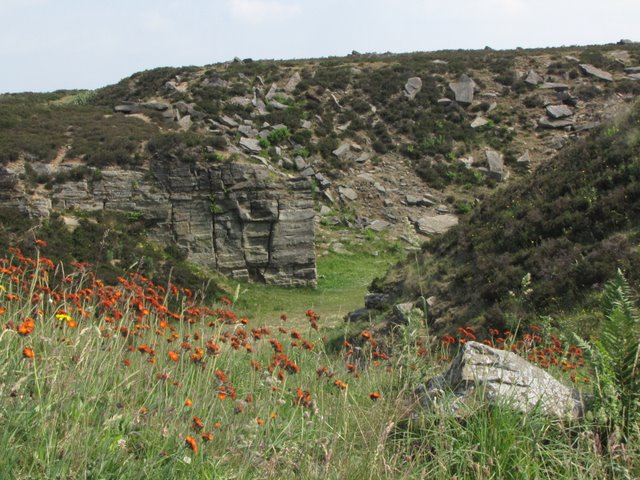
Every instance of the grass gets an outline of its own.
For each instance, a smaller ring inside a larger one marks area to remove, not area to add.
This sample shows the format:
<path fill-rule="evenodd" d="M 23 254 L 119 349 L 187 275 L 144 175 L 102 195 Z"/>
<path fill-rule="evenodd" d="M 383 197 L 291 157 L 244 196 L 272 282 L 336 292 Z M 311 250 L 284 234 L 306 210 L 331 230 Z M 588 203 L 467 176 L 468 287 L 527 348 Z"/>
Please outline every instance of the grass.
<path fill-rule="evenodd" d="M 0 338 L 0 445 L 5 453 L 0 460 L 0 478 L 283 478 L 293 476 L 304 478 L 633 478 L 640 473 L 636 444 L 629 442 L 625 451 L 602 453 L 587 421 L 572 424 L 535 414 L 523 415 L 501 407 L 476 406 L 464 419 L 416 409 L 410 393 L 416 384 L 440 371 L 448 361 L 447 350 L 435 347 L 417 321 L 400 331 L 393 349 L 366 333 L 334 354 L 327 349 L 324 338 L 335 330 L 314 312 L 289 311 L 290 318 L 258 323 L 235 314 L 232 303 L 223 297 L 206 307 L 188 290 L 175 285 L 160 286 L 136 273 L 112 286 L 105 285 L 82 266 L 56 266 L 40 253 L 31 259 L 15 249 L 0 263 L 0 318 L 4 326 Z"/>
<path fill-rule="evenodd" d="M 339 325 L 346 314 L 362 307 L 364 297 L 372 280 L 381 275 L 392 265 L 403 257 L 402 250 L 396 244 L 372 235 L 360 241 L 354 240 L 353 245 L 346 247 L 353 251 L 346 255 L 330 251 L 317 257 L 318 284 L 316 289 L 308 288 L 290 289 L 292 288 L 267 286 L 262 284 L 240 284 L 239 289 L 240 295 L 236 305 L 239 310 L 257 320 L 272 321 L 285 311 L 304 311 L 310 308 L 319 313 L 326 322 L 333 326 Z"/>

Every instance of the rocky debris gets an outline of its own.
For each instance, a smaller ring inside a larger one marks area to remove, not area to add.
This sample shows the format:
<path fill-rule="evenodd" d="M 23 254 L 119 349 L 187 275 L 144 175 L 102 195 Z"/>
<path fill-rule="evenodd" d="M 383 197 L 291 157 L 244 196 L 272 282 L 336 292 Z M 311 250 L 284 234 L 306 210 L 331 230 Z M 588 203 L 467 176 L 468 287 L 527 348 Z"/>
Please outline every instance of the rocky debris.
<path fill-rule="evenodd" d="M 364 163 L 368 161 L 371 157 L 371 153 L 367 152 L 365 152 L 363 153 L 354 160 L 358 163 Z"/>
<path fill-rule="evenodd" d="M 476 84 L 470 77 L 463 73 L 456 82 L 449 83 L 449 87 L 453 92 L 455 96 L 455 101 L 461 105 L 466 106 L 470 105 L 473 101 Z"/>
<path fill-rule="evenodd" d="M 140 111 L 140 107 L 136 104 L 120 104 L 122 105 L 118 105 L 113 108 L 114 112 L 119 113 L 127 114 L 139 113 Z"/>
<path fill-rule="evenodd" d="M 546 109 L 548 116 L 553 119 L 560 119 L 573 116 L 573 112 L 570 108 L 565 105 L 547 105 Z"/>
<path fill-rule="evenodd" d="M 219 117 L 219 122 L 223 125 L 232 128 L 237 128 L 240 124 L 230 117 L 225 115 Z"/>
<path fill-rule="evenodd" d="M 585 407 L 584 402 L 579 392 L 562 384 L 542 369 L 533 365 L 512 352 L 496 349 L 474 341 L 470 341 L 464 344 L 446 372 L 427 381 L 425 385 L 420 385 L 416 390 L 423 408 L 435 408 L 438 404 L 451 414 L 464 415 L 464 406 L 470 406 L 477 401 L 485 402 L 491 405 L 503 405 L 525 413 L 537 410 L 546 415 L 563 419 L 568 418 L 579 419 L 584 415 Z"/>
<path fill-rule="evenodd" d="M 613 78 L 611 74 L 590 64 L 580 64 L 579 66 L 584 73 L 592 76 L 601 80 L 608 81 L 613 81 Z"/>
<path fill-rule="evenodd" d="M 488 168 L 489 174 L 498 180 L 501 181 L 507 178 L 508 174 L 504 164 L 504 159 L 503 155 L 496 151 L 488 148 L 485 152 Z"/>
<path fill-rule="evenodd" d="M 274 99 L 272 100 L 270 100 L 269 105 L 270 106 L 278 110 L 285 110 L 289 107 L 288 106 Z"/>
<path fill-rule="evenodd" d="M 244 137 L 240 139 L 239 144 L 242 148 L 250 153 L 259 153 L 262 151 L 262 147 L 260 145 L 258 139 Z"/>
<path fill-rule="evenodd" d="M 640 73 L 637 73 L 633 74 L 628 74 L 627 77 L 633 80 L 640 80 Z"/>
<path fill-rule="evenodd" d="M 302 79 L 299 72 L 295 72 L 288 81 L 286 85 L 285 85 L 283 89 L 285 92 L 290 94 L 294 92 L 296 88 L 301 81 Z"/>
<path fill-rule="evenodd" d="M 349 152 L 351 148 L 351 144 L 347 143 L 343 143 L 336 149 L 332 151 L 333 155 L 339 158 L 341 158 L 345 157 L 348 152 Z"/>
<path fill-rule="evenodd" d="M 340 186 L 338 190 L 340 196 L 343 200 L 347 200 L 354 201 L 358 199 L 358 194 L 353 189 L 348 187 Z"/>
<path fill-rule="evenodd" d="M 144 108 L 157 111 L 162 112 L 166 111 L 171 107 L 170 104 L 161 102 L 145 102 L 147 103 L 143 103 L 140 105 L 143 109 Z"/>
<path fill-rule="evenodd" d="M 490 121 L 484 117 L 481 117 L 481 116 L 474 119 L 471 124 L 470 123 L 471 128 L 478 128 L 487 125 Z"/>
<path fill-rule="evenodd" d="M 422 89 L 422 81 L 420 77 L 410 77 L 404 87 L 404 95 L 412 101 L 416 96 Z"/>
<path fill-rule="evenodd" d="M 248 138 L 257 138 L 258 136 L 258 132 L 256 129 L 249 125 L 240 125 L 238 128 L 238 132 L 242 135 Z"/>
<path fill-rule="evenodd" d="M 367 227 L 375 232 L 379 233 L 389 228 L 390 224 L 389 222 L 382 220 L 375 220 Z"/>
<path fill-rule="evenodd" d="M 538 121 L 538 127 L 545 129 L 565 129 L 573 127 L 574 123 L 573 119 L 566 118 L 562 119 L 555 120 L 545 117 L 541 117 Z"/>
<path fill-rule="evenodd" d="M 549 90 L 554 90 L 559 92 L 561 91 L 565 91 L 569 89 L 569 87 L 567 84 L 554 82 L 545 82 L 538 88 Z"/>
<path fill-rule="evenodd" d="M 192 126 L 193 122 L 190 115 L 185 115 L 179 119 L 177 123 L 182 130 L 187 130 Z"/>
<path fill-rule="evenodd" d="M 364 300 L 365 308 L 369 310 L 381 310 L 387 307 L 392 300 L 392 296 L 390 294 L 382 293 L 366 293 Z"/>
<path fill-rule="evenodd" d="M 640 72 L 640 67 L 627 67 L 629 68 L 625 68 L 624 71 L 625 73 L 630 75 L 635 74 L 639 74 Z"/>
<path fill-rule="evenodd" d="M 458 224 L 458 219 L 455 215 L 447 214 L 442 215 L 430 215 L 424 216 L 418 219 L 415 225 L 417 232 L 424 235 L 431 235 L 444 233 L 454 226 Z"/>
<path fill-rule="evenodd" d="M 564 104 L 569 106 L 576 107 L 578 104 L 578 98 L 570 94 L 569 91 L 559 91 L 561 92 L 556 92 L 556 98 Z"/>
<path fill-rule="evenodd" d="M 544 82 L 544 78 L 533 70 L 530 70 L 524 80 L 527 83 L 531 85 L 536 86 Z"/>
<path fill-rule="evenodd" d="M 617 42 L 617 45 L 631 45 L 635 43 L 635 42 L 629 39 L 622 39 Z"/>
<path fill-rule="evenodd" d="M 328 188 L 332 185 L 332 182 L 325 177 L 325 176 L 318 172 L 316 172 L 314 176 L 320 187 L 320 188 L 324 190 Z"/>
<path fill-rule="evenodd" d="M 397 304 L 393 307 L 390 315 L 388 319 L 392 324 L 399 325 L 408 325 L 409 323 L 411 314 L 414 309 L 414 302 L 407 302 L 405 303 Z"/>
<path fill-rule="evenodd" d="M 527 150 L 519 157 L 518 157 L 516 161 L 517 165 L 522 165 L 520 166 L 528 167 L 531 163 L 531 157 L 529 151 Z"/>
<path fill-rule="evenodd" d="M 447 106 L 452 104 L 453 102 L 451 99 L 447 98 L 441 98 L 437 100 L 437 104 L 444 106 Z"/>
<path fill-rule="evenodd" d="M 305 169 L 309 166 L 305 160 L 302 156 L 295 156 L 294 161 L 295 167 L 297 171 L 301 171 Z"/>

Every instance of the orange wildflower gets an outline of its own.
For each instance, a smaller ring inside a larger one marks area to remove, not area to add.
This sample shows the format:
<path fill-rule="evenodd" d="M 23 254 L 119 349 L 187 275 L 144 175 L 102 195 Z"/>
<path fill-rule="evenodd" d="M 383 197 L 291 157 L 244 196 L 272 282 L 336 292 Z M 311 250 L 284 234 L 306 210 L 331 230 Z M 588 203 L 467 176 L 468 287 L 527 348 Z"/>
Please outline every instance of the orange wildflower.
<path fill-rule="evenodd" d="M 35 357 L 35 354 L 33 349 L 29 347 L 24 347 L 22 351 L 22 354 L 24 358 L 29 358 L 31 359 Z"/>
<path fill-rule="evenodd" d="M 167 356 L 168 354 L 169 359 L 174 362 L 178 362 L 180 357 L 178 353 L 174 351 L 168 351 Z"/>
<path fill-rule="evenodd" d="M 381 396 L 381 394 L 377 392 L 373 392 L 369 393 L 370 400 L 376 400 L 380 398 Z"/>
<path fill-rule="evenodd" d="M 334 381 L 334 385 L 338 387 L 339 389 L 343 390 L 347 388 L 348 386 L 348 384 L 341 380 L 338 379 Z"/>
<path fill-rule="evenodd" d="M 187 398 L 185 401 L 184 405 L 187 407 L 191 407 L 193 402 L 192 401 L 191 399 Z"/>
<path fill-rule="evenodd" d="M 185 438 L 185 443 L 187 447 L 191 449 L 194 453 L 194 454 L 197 453 L 198 448 L 197 445 L 196 439 L 190 436 L 188 434 Z"/>

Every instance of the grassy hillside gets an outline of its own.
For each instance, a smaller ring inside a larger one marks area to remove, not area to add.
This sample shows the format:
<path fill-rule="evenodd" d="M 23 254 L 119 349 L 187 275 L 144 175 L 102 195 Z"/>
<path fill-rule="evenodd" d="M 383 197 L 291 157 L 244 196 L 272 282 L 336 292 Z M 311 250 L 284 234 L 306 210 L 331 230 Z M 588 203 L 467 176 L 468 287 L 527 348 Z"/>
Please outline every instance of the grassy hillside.
<path fill-rule="evenodd" d="M 424 245 L 422 252 L 391 270 L 383 281 L 374 282 L 378 290 L 395 292 L 399 297 L 414 298 L 422 293 L 439 298 L 433 315 L 454 322 L 483 323 L 499 326 L 519 318 L 533 319 L 538 315 L 557 315 L 589 308 L 604 282 L 612 278 L 618 268 L 626 273 L 635 285 L 640 279 L 640 140 L 640 104 L 636 104 L 630 111 L 576 143 L 537 169 L 531 177 L 508 185 L 481 200 L 480 205 L 466 221 L 443 236 Z"/>

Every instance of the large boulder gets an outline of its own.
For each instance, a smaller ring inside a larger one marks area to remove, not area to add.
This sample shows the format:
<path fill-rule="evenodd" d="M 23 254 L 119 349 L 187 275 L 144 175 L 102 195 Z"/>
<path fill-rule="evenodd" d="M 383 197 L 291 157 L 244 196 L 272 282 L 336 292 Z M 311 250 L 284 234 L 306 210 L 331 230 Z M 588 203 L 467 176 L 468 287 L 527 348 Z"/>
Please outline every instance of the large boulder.
<path fill-rule="evenodd" d="M 424 408 L 432 408 L 436 402 L 444 402 L 450 407 L 452 413 L 457 413 L 463 404 L 479 399 L 490 404 L 506 405 L 523 412 L 530 412 L 537 409 L 546 415 L 562 418 L 581 418 L 584 413 L 584 402 L 579 392 L 562 384 L 544 370 L 528 362 L 513 352 L 496 349 L 480 343 L 469 341 L 461 349 L 447 371 L 415 389 Z M 449 398 L 451 402 L 447 402 L 447 393 L 453 394 Z"/>
<path fill-rule="evenodd" d="M 455 95 L 455 101 L 460 104 L 465 106 L 471 104 L 473 100 L 476 84 L 470 77 L 463 73 L 456 82 L 452 82 L 448 85 Z"/>
<path fill-rule="evenodd" d="M 613 77 L 610 73 L 589 64 L 579 64 L 581 70 L 586 74 L 605 81 L 613 81 Z"/>
<path fill-rule="evenodd" d="M 415 225 L 417 232 L 424 235 L 431 235 L 444 233 L 454 226 L 458 224 L 458 218 L 454 215 L 449 214 L 439 215 L 427 215 L 420 218 Z"/>
<path fill-rule="evenodd" d="M 420 77 L 410 77 L 404 87 L 404 95 L 410 99 L 410 100 L 414 99 L 417 94 L 421 91 L 422 87 L 422 81 Z"/>

